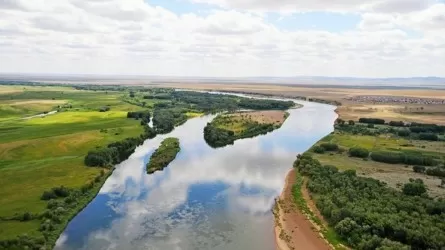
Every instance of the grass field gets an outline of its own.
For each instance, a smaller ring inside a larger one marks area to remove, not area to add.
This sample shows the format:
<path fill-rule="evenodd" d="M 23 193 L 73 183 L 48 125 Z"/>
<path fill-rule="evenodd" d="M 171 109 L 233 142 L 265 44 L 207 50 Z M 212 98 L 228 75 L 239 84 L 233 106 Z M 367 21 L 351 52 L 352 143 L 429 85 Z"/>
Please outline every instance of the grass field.
<path fill-rule="evenodd" d="M 0 191 L 0 218 L 10 218 L 16 215 L 25 213 L 38 214 L 45 210 L 47 202 L 39 199 L 43 192 L 57 186 L 63 186 L 71 188 L 78 188 L 91 181 L 100 174 L 101 169 L 86 167 L 83 162 L 86 154 L 89 150 L 129 137 L 138 136 L 144 131 L 138 120 L 126 118 L 128 111 L 136 111 L 144 108 L 124 102 L 122 98 L 123 92 L 88 91 L 78 90 L 68 87 L 0 86 L 0 183 L 2 187 Z M 40 220 L 34 220 L 23 222 L 16 220 L 0 220 L 0 240 L 11 239 L 23 234 L 34 236 L 42 235 L 39 231 Z M 27 119 L 22 118 L 56 110 L 60 110 L 55 114 Z M 107 112 L 99 112 L 100 107 L 108 106 L 111 110 Z"/>
<path fill-rule="evenodd" d="M 342 170 L 353 169 L 361 175 L 378 179 L 385 182 L 390 186 L 397 189 L 401 187 L 401 184 L 409 182 L 410 177 L 414 179 L 419 178 L 423 180 L 428 187 L 430 195 L 434 197 L 445 197 L 445 189 L 439 187 L 441 180 L 439 177 L 430 176 L 423 174 L 413 172 L 412 166 L 408 166 L 403 164 L 389 164 L 377 162 L 370 160 L 364 160 L 360 158 L 349 157 L 347 150 L 353 147 L 367 148 L 370 152 L 382 150 L 411 153 L 419 153 L 441 158 L 445 157 L 445 142 L 441 141 L 437 142 L 433 142 L 414 140 L 408 140 L 396 136 L 384 135 L 375 136 L 359 135 L 354 135 L 335 131 L 317 143 L 317 145 L 327 142 L 338 144 L 342 150 L 338 152 L 326 152 L 323 154 L 313 154 L 313 157 L 319 160 L 322 164 L 335 166 Z"/>
<path fill-rule="evenodd" d="M 232 131 L 237 135 L 248 129 L 249 125 L 254 122 L 261 124 L 272 124 L 280 127 L 287 117 L 286 112 L 282 111 L 253 111 L 251 112 L 239 112 L 225 115 L 221 115 L 216 118 L 212 122 L 215 127 L 224 129 Z"/>

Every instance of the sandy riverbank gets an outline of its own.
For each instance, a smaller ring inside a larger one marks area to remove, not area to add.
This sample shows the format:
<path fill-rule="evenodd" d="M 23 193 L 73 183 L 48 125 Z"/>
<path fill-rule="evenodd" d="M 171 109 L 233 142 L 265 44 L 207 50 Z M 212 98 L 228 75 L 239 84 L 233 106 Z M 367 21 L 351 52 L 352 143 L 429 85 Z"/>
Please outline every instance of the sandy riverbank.
<path fill-rule="evenodd" d="M 296 174 L 294 168 L 287 174 L 285 186 L 274 208 L 275 224 L 276 248 L 278 250 L 295 250 L 299 249 L 310 250 L 318 250 L 331 249 L 328 243 L 324 240 L 314 224 L 310 222 L 304 214 L 299 211 L 293 201 L 292 192 L 292 186 L 294 185 L 296 178 Z"/>

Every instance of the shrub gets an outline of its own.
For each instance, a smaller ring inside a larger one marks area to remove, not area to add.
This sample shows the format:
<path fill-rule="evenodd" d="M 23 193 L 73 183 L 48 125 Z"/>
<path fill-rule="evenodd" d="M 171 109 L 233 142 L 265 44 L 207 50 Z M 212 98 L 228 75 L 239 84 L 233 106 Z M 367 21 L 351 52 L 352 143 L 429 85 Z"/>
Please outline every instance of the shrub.
<path fill-rule="evenodd" d="M 405 129 L 401 129 L 403 130 L 400 130 L 397 132 L 398 136 L 405 137 L 410 136 L 410 131 Z"/>
<path fill-rule="evenodd" d="M 339 147 L 337 144 L 333 143 L 324 143 L 320 144 L 320 146 L 321 147 L 326 151 L 336 151 L 340 148 Z"/>
<path fill-rule="evenodd" d="M 369 151 L 367 149 L 359 147 L 349 148 L 349 155 L 353 157 L 366 158 L 369 156 Z"/>
<path fill-rule="evenodd" d="M 403 121 L 390 121 L 389 124 L 390 126 L 399 127 L 404 127 L 405 125 Z"/>
<path fill-rule="evenodd" d="M 378 152 L 372 152 L 371 155 L 371 159 L 375 161 L 380 162 L 394 164 L 403 163 L 405 158 L 404 154 L 396 152 L 380 151 L 376 151 Z"/>
<path fill-rule="evenodd" d="M 436 168 L 430 168 L 426 170 L 426 174 L 432 176 L 445 177 L 445 169 L 438 167 L 434 167 Z"/>
<path fill-rule="evenodd" d="M 41 197 L 41 200 L 49 200 L 57 198 L 57 197 L 53 190 L 49 190 L 51 191 L 44 191 Z"/>
<path fill-rule="evenodd" d="M 314 152 L 320 154 L 321 154 L 325 153 L 325 149 L 323 147 L 319 146 L 315 146 L 313 149 Z"/>
<path fill-rule="evenodd" d="M 424 173 L 426 169 L 426 167 L 422 166 L 413 166 L 413 171 L 417 173 Z"/>
<path fill-rule="evenodd" d="M 405 184 L 404 185 L 402 189 L 403 193 L 406 195 L 415 196 L 419 196 L 425 193 L 426 193 L 426 188 L 422 180 L 420 179 L 416 179 L 418 180 L 410 180 L 410 182 Z"/>
<path fill-rule="evenodd" d="M 438 141 L 438 135 L 431 133 L 420 133 L 418 136 L 419 140 L 436 141 Z"/>
<path fill-rule="evenodd" d="M 360 123 L 377 124 L 381 124 L 381 125 L 385 124 L 385 120 L 376 118 L 360 118 L 359 121 Z"/>

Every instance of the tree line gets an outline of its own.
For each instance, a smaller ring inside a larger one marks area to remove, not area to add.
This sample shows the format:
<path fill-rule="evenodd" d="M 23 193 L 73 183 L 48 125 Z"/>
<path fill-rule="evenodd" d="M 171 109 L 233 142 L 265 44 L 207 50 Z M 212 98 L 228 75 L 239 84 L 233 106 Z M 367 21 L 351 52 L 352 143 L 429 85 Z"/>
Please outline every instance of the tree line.
<path fill-rule="evenodd" d="M 445 200 L 432 200 L 424 194 L 423 183 L 414 180 L 404 185 L 403 192 L 399 192 L 386 186 L 386 184 L 371 178 L 358 177 L 354 170 L 339 172 L 335 166 L 323 166 L 318 160 L 314 159 L 307 153 L 298 158 L 294 165 L 300 173 L 308 178 L 307 188 L 315 199 L 316 206 L 332 228 L 349 246 L 358 249 L 441 249 L 445 244 Z"/>
<path fill-rule="evenodd" d="M 204 129 L 204 138 L 207 144 L 212 147 L 216 148 L 221 147 L 228 145 L 233 144 L 235 140 L 239 139 L 248 138 L 254 137 L 262 134 L 266 134 L 279 127 L 272 124 L 261 124 L 257 122 L 250 122 L 246 125 L 245 129 L 240 132 L 239 134 L 235 134 L 233 131 L 217 127 L 213 123 L 207 123 Z"/>

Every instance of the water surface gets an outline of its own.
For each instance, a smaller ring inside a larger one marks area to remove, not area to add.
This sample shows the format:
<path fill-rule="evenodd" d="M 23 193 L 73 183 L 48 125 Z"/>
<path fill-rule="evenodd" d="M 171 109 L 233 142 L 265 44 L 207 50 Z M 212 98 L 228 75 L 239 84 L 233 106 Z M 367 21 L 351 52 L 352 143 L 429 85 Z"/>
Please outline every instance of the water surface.
<path fill-rule="evenodd" d="M 107 180 L 96 198 L 70 222 L 58 241 L 56 249 L 214 249 L 244 249 L 269 250 L 274 248 L 273 218 L 271 211 L 275 198 L 279 195 L 283 187 L 286 174 L 291 168 L 297 154 L 305 151 L 317 141 L 333 130 L 333 123 L 336 118 L 335 107 L 328 105 L 298 101 L 306 106 L 302 108 L 290 110 L 290 115 L 281 128 L 263 136 L 236 141 L 234 145 L 216 149 L 209 147 L 203 139 L 203 127 L 215 116 L 207 116 L 191 119 L 167 135 L 160 135 L 153 139 L 145 141 L 128 160 L 121 163 Z M 145 166 L 150 156 L 163 139 L 170 136 L 179 137 L 181 146 L 181 150 L 176 159 L 163 171 L 148 176 L 145 171 Z"/>

